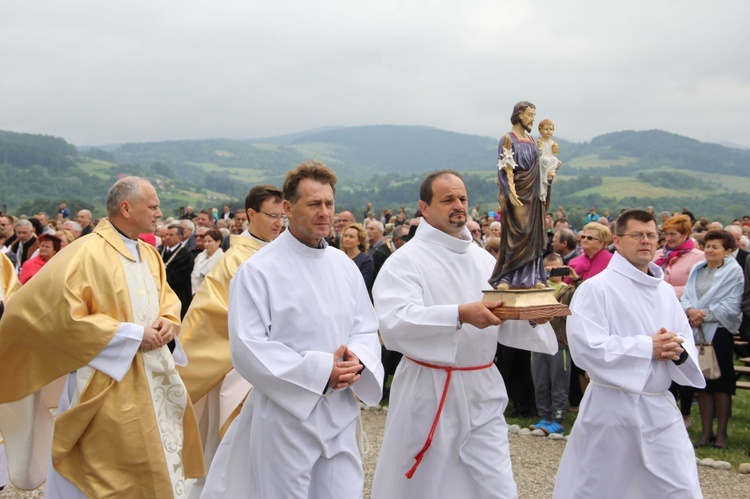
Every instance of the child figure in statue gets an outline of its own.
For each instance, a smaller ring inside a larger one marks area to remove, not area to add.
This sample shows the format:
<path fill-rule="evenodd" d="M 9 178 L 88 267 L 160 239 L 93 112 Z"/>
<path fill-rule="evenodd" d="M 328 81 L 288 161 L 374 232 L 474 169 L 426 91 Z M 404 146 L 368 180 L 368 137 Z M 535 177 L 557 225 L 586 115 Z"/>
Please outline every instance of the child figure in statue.
<path fill-rule="evenodd" d="M 543 258 L 547 242 L 544 219 L 550 200 L 549 179 L 541 173 L 541 152 L 530 134 L 536 113 L 536 107 L 526 100 L 515 104 L 511 118 L 512 130 L 501 139 L 499 146 L 498 177 L 499 190 L 498 201 L 502 211 L 502 229 L 500 250 L 497 265 L 488 283 L 498 290 L 544 288 L 546 281 Z M 545 191 L 545 199 L 541 198 L 543 183 Z"/>
<path fill-rule="evenodd" d="M 554 133 L 555 129 L 554 123 L 548 119 L 544 119 L 539 124 L 538 129 L 540 133 L 540 137 L 537 141 L 537 145 L 540 155 L 540 161 L 541 165 L 540 172 L 541 177 L 540 182 L 540 200 L 546 203 L 547 195 L 547 183 L 551 181 L 562 164 L 556 156 L 559 152 L 559 144 L 551 137 Z"/>

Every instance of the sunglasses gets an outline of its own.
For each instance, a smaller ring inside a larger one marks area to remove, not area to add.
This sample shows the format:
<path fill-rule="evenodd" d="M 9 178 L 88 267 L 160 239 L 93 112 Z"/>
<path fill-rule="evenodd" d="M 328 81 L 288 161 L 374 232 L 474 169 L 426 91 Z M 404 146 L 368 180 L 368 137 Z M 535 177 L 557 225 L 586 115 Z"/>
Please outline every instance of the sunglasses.
<path fill-rule="evenodd" d="M 582 239 L 593 240 L 599 241 L 600 239 L 593 236 L 585 235 L 584 236 L 583 234 Z"/>

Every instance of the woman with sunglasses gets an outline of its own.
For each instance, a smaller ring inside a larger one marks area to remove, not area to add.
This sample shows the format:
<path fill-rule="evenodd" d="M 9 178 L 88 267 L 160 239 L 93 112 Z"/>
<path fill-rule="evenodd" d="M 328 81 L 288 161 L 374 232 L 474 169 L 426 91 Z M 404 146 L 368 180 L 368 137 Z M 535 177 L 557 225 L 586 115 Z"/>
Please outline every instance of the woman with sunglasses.
<path fill-rule="evenodd" d="M 565 279 L 567 284 L 577 284 L 599 273 L 606 268 L 612 258 L 612 254 L 608 251 L 608 247 L 612 239 L 611 231 L 605 226 L 597 222 L 590 222 L 584 226 L 580 243 L 583 254 L 573 259 L 568 263 L 571 270 L 570 277 Z"/>

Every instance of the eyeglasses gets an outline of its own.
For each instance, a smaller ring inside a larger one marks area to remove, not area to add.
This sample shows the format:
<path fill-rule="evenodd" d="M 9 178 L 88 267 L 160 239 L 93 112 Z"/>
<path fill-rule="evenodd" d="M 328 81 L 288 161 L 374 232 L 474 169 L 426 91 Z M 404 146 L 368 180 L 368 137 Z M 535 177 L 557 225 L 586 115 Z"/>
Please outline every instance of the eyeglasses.
<path fill-rule="evenodd" d="M 582 239 L 593 240 L 600 241 L 600 239 L 593 236 L 588 235 L 584 235 L 580 238 Z"/>
<path fill-rule="evenodd" d="M 281 221 L 283 222 L 287 220 L 287 216 L 284 214 L 270 214 L 265 212 L 261 210 L 259 210 L 259 212 L 265 215 L 274 221 Z"/>
<path fill-rule="evenodd" d="M 622 234 L 618 236 L 626 236 L 634 239 L 639 241 L 646 237 L 650 241 L 658 241 L 658 234 L 654 233 L 650 233 L 632 232 L 634 233 Z"/>
<path fill-rule="evenodd" d="M 477 234 L 481 234 L 481 230 L 479 229 L 475 229 L 470 231 L 472 234 L 477 233 Z"/>

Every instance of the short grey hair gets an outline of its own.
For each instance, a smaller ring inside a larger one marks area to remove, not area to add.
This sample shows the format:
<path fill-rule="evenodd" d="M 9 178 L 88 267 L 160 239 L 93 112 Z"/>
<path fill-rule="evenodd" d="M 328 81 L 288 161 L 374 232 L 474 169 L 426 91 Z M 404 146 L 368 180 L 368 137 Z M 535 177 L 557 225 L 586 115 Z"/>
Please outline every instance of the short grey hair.
<path fill-rule="evenodd" d="M 16 224 L 15 226 L 18 227 L 26 227 L 34 229 L 33 228 L 33 224 L 27 219 L 20 219 Z"/>
<path fill-rule="evenodd" d="M 372 220 L 367 222 L 367 227 L 369 227 L 373 225 L 376 225 L 378 231 L 382 233 L 384 233 L 385 229 L 383 223 L 377 220 Z"/>
<path fill-rule="evenodd" d="M 139 200 L 143 195 L 142 186 L 145 180 L 139 177 L 131 176 L 118 180 L 109 190 L 106 197 L 106 208 L 109 216 L 118 213 L 120 204 L 124 201 L 133 202 Z"/>
<path fill-rule="evenodd" d="M 180 223 L 184 228 L 191 232 L 195 232 L 195 226 L 192 221 L 188 220 L 181 220 Z"/>
<path fill-rule="evenodd" d="M 70 220 L 67 220 L 67 221 L 63 223 L 63 227 L 68 226 L 70 226 L 73 230 L 74 231 L 80 232 L 82 231 L 82 227 L 81 226 L 78 222 Z"/>

